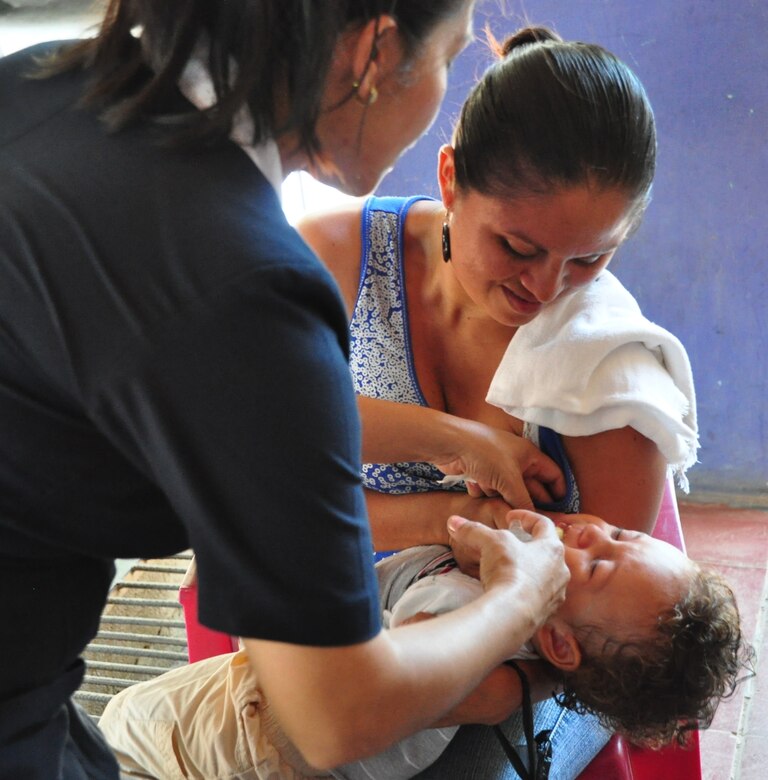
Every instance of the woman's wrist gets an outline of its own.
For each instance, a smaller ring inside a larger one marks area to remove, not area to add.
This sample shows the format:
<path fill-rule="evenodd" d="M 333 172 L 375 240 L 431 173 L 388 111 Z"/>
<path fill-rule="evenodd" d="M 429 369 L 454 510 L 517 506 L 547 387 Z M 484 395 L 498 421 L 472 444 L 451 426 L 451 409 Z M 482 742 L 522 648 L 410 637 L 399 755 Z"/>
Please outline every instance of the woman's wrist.
<path fill-rule="evenodd" d="M 476 430 L 481 424 L 449 413 L 433 410 L 435 414 L 432 423 L 432 435 L 426 443 L 429 448 L 424 454 L 424 459 L 434 463 L 445 464 L 460 460 L 470 447 L 470 445 L 476 436 Z"/>
<path fill-rule="evenodd" d="M 401 549 L 412 546 L 431 544 L 449 544 L 449 539 L 446 522 L 450 515 L 466 513 L 469 499 L 466 493 L 454 491 L 435 491 L 397 495 L 379 493 L 366 489 L 367 510 L 376 551 Z"/>

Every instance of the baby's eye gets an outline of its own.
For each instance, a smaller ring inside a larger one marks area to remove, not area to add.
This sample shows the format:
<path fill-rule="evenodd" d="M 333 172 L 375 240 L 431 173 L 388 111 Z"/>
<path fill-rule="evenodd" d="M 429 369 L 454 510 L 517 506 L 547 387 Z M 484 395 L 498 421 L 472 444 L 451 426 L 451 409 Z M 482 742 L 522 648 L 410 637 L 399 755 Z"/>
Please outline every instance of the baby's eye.
<path fill-rule="evenodd" d="M 616 527 L 611 533 L 611 535 L 614 539 L 618 541 L 623 533 L 624 529 Z"/>
<path fill-rule="evenodd" d="M 592 561 L 592 562 L 590 566 L 590 578 L 593 576 L 599 563 L 601 563 L 602 559 L 597 558 Z"/>

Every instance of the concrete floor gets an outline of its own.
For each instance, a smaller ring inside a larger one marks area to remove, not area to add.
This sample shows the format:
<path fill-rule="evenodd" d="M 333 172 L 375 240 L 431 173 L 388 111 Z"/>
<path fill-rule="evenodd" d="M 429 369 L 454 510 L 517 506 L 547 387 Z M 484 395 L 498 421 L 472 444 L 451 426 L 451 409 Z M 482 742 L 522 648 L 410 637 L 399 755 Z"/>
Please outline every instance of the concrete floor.
<path fill-rule="evenodd" d="M 735 593 L 741 614 L 743 636 L 756 650 L 756 675 L 743 683 L 731 699 L 721 704 L 710 728 L 701 734 L 702 780 L 763 780 L 768 774 L 768 688 L 766 682 L 766 653 L 768 649 L 768 512 L 707 505 L 681 504 L 680 513 L 688 553 L 691 558 L 717 571 L 728 580 Z"/>

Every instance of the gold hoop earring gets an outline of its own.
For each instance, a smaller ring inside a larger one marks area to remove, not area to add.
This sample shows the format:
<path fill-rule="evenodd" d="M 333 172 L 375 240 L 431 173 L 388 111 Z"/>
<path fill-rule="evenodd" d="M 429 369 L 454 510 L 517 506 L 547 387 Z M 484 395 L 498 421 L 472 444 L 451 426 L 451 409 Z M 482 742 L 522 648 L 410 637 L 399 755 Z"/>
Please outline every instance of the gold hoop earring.
<path fill-rule="evenodd" d="M 361 83 L 356 80 L 351 84 L 355 95 L 355 99 L 362 105 L 369 106 L 373 105 L 377 101 L 379 94 L 377 89 L 373 84 L 370 88 L 367 98 L 363 98 L 360 92 Z"/>

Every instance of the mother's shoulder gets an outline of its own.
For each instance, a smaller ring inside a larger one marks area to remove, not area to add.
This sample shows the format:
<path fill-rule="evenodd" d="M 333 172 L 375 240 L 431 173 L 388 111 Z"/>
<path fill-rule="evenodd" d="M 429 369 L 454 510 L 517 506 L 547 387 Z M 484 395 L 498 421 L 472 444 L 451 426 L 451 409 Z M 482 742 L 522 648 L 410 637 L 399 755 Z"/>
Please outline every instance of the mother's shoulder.
<path fill-rule="evenodd" d="M 348 305 L 354 297 L 357 286 L 362 248 L 361 219 L 365 199 L 352 199 L 329 209 L 310 213 L 297 222 L 296 229 L 305 241 L 326 266 L 336 280 Z"/>

